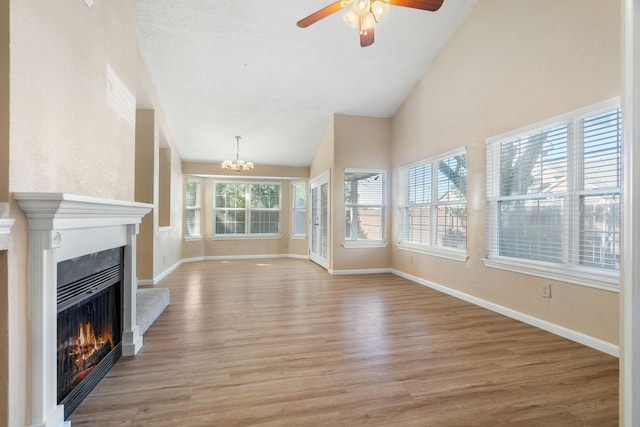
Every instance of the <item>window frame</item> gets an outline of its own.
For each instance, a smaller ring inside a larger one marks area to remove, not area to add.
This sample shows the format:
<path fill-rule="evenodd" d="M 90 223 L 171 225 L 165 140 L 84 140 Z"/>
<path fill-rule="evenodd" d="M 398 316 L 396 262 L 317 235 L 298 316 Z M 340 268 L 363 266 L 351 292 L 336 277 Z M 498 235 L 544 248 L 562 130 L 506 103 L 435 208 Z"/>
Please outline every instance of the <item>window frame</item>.
<path fill-rule="evenodd" d="M 487 224 L 486 237 L 487 255 L 482 261 L 488 267 L 546 278 L 609 291 L 619 292 L 620 270 L 611 270 L 580 264 L 579 250 L 581 218 L 580 207 L 583 197 L 598 195 L 617 195 L 622 198 L 622 184 L 616 189 L 610 188 L 595 190 L 585 190 L 582 166 L 584 149 L 581 130 L 579 135 L 571 137 L 567 147 L 567 191 L 563 193 L 551 193 L 548 197 L 562 197 L 566 204 L 562 213 L 571 217 L 562 224 L 564 240 L 562 248 L 563 254 L 563 262 L 553 262 L 506 256 L 498 254 L 499 214 L 499 201 L 509 198 L 500 195 L 500 168 L 499 164 L 501 143 L 510 141 L 527 134 L 531 135 L 558 126 L 567 125 L 569 133 L 577 131 L 585 118 L 589 118 L 617 109 L 621 109 L 620 98 L 616 97 L 575 110 L 486 139 L 487 153 Z M 531 194 L 526 199 L 534 199 L 537 195 Z M 621 152 L 620 165 L 625 160 Z"/>
<path fill-rule="evenodd" d="M 185 179 L 184 190 L 184 229 L 183 236 L 185 241 L 196 241 L 202 239 L 202 211 L 201 207 L 202 193 L 202 184 L 201 180 L 188 177 Z M 198 234 L 187 235 L 187 210 L 194 210 L 196 217 L 195 223 L 197 224 Z M 196 184 L 196 202 L 194 206 L 188 206 L 187 201 L 187 187 L 189 182 L 192 182 Z"/>
<path fill-rule="evenodd" d="M 260 239 L 264 240 L 271 239 L 282 239 L 282 182 L 264 181 L 240 180 L 213 180 L 213 192 L 212 209 L 213 213 L 212 224 L 212 231 L 211 240 L 229 240 Z M 244 208 L 216 208 L 216 189 L 218 184 L 232 184 L 245 185 L 245 204 Z M 225 210 L 245 211 L 245 233 L 216 233 L 216 223 L 217 213 L 220 209 Z M 251 208 L 251 187 L 256 185 L 274 185 L 278 187 L 278 208 Z M 278 233 L 251 233 L 251 211 L 278 211 Z"/>
<path fill-rule="evenodd" d="M 306 239 L 307 237 L 308 218 L 307 213 L 307 207 L 309 192 L 308 187 L 308 183 L 305 181 L 293 181 L 291 184 L 291 209 L 292 213 L 291 220 L 291 235 L 293 239 Z M 297 198 L 297 187 L 301 187 L 299 186 L 304 186 L 305 190 L 305 197 L 304 206 L 300 207 L 296 206 Z M 296 219 L 299 212 L 304 212 L 304 228 L 305 232 L 302 234 L 296 233 L 297 225 Z"/>
<path fill-rule="evenodd" d="M 344 197 L 346 182 L 346 175 L 355 173 L 372 174 L 380 174 L 382 179 L 380 204 L 353 204 L 344 202 L 345 216 L 345 229 L 343 235 L 343 241 L 342 246 L 347 249 L 360 248 L 378 248 L 387 246 L 387 228 L 386 224 L 387 218 L 386 206 L 387 194 L 387 171 L 383 169 L 345 168 L 343 176 L 343 187 L 342 192 Z M 346 214 L 347 207 L 376 208 L 380 209 L 380 239 L 347 239 Z"/>
<path fill-rule="evenodd" d="M 468 259 L 466 239 L 467 233 L 465 224 L 465 241 L 464 249 L 450 247 L 438 243 L 438 208 L 448 206 L 464 204 L 465 214 L 465 222 L 467 217 L 467 199 L 466 194 L 463 201 L 438 201 L 439 175 L 439 162 L 463 155 L 468 165 L 467 151 L 466 146 L 431 157 L 398 167 L 397 171 L 398 185 L 398 220 L 396 224 L 398 233 L 396 245 L 398 249 L 413 252 L 464 262 Z M 409 222 L 408 218 L 410 206 L 419 206 L 428 209 L 429 215 L 428 222 L 429 226 L 426 244 L 404 239 L 404 235 L 408 235 Z M 411 205 L 408 201 L 410 188 L 409 175 L 410 170 L 420 166 L 430 166 L 428 187 L 429 201 Z M 468 168 L 465 167 L 466 175 L 468 178 Z"/>

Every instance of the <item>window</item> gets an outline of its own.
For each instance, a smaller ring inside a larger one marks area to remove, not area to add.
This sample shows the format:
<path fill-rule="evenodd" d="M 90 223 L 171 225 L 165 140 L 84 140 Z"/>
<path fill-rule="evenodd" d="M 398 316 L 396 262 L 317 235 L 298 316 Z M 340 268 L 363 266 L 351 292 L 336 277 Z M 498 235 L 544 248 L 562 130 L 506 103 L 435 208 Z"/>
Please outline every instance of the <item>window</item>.
<path fill-rule="evenodd" d="M 460 150 L 430 159 L 399 168 L 399 248 L 412 250 L 459 260 L 466 260 L 466 195 L 467 179 L 466 150 Z"/>
<path fill-rule="evenodd" d="M 214 186 L 214 216 L 215 220 L 214 229 L 214 235 L 234 236 L 238 237 L 256 235 L 280 235 L 280 183 L 274 183 L 263 184 L 259 183 L 235 182 L 217 182 Z"/>
<path fill-rule="evenodd" d="M 187 178 L 185 188 L 185 238 L 190 239 L 197 239 L 201 237 L 200 216 L 200 182 L 198 181 Z"/>
<path fill-rule="evenodd" d="M 620 236 L 621 208 L 620 202 L 622 125 L 620 109 L 609 102 L 590 107 L 502 137 L 493 138 L 488 141 L 487 167 L 488 215 L 488 265 L 593 286 L 609 288 L 617 286 L 620 263 Z"/>
<path fill-rule="evenodd" d="M 351 170 L 345 170 L 344 189 L 345 213 L 346 220 L 345 227 L 345 245 L 349 247 L 349 243 L 360 242 L 360 246 L 369 244 L 379 245 L 385 241 L 385 217 L 384 194 L 385 183 L 383 171 Z"/>
<path fill-rule="evenodd" d="M 307 220 L 306 216 L 307 194 L 307 186 L 306 182 L 295 182 L 292 186 L 292 200 L 293 214 L 292 218 L 293 228 L 293 237 L 306 237 L 306 224 Z"/>

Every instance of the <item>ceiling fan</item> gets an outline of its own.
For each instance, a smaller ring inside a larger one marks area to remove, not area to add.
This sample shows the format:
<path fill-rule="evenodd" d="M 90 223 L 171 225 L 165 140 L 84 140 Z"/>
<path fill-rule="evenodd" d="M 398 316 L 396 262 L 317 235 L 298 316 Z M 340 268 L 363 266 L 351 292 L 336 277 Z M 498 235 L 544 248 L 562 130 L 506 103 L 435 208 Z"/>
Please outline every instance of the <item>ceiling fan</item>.
<path fill-rule="evenodd" d="M 374 27 L 386 14 L 391 5 L 430 11 L 437 11 L 441 6 L 444 0 L 339 0 L 321 9 L 302 19 L 297 22 L 297 26 L 301 28 L 305 28 L 332 14 L 350 6 L 352 7 L 343 18 L 349 25 L 359 29 L 361 46 L 366 47 L 374 43 Z"/>

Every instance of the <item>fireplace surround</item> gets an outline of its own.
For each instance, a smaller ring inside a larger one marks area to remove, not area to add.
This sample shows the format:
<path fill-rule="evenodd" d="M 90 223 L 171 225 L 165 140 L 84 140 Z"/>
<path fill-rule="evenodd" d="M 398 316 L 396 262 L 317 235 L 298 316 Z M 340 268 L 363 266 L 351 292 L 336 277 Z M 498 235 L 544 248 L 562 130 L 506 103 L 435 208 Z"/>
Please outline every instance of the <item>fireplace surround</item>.
<path fill-rule="evenodd" d="M 57 263 L 109 249 L 122 247 L 122 275 L 121 290 L 122 295 L 121 346 L 123 356 L 132 356 L 138 353 L 143 344 L 143 339 L 136 322 L 136 238 L 142 218 L 154 207 L 150 204 L 112 200 L 61 193 L 13 193 L 14 198 L 27 217 L 29 229 L 28 292 L 29 345 L 28 358 L 29 381 L 28 388 L 28 421 L 30 426 L 47 427 L 69 426 L 64 419 L 64 406 L 57 404 Z"/>

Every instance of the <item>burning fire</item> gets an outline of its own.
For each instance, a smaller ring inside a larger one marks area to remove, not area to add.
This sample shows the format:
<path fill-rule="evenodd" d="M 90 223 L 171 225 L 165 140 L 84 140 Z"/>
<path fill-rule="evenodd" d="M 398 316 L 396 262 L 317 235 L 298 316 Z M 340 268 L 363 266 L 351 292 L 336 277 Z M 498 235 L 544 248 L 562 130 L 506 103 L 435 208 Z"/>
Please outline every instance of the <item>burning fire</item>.
<path fill-rule="evenodd" d="M 86 323 L 83 326 L 82 322 L 79 326 L 79 333 L 77 338 L 74 343 L 76 351 L 73 354 L 77 355 L 76 364 L 78 364 L 91 358 L 94 353 L 102 348 L 104 344 L 111 341 L 111 334 L 107 333 L 103 335 L 96 335 L 90 321 Z"/>

